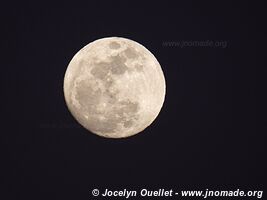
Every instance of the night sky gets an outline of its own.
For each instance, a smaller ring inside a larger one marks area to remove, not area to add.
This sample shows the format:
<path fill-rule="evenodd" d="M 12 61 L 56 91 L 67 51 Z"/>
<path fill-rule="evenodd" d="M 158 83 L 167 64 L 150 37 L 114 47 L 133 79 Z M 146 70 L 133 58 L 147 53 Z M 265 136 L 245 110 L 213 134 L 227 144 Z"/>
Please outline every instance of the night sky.
<path fill-rule="evenodd" d="M 261 190 L 266 182 L 266 102 L 264 98 L 266 91 L 266 68 L 262 71 L 257 68 L 265 64 L 260 58 L 266 51 L 262 38 L 267 36 L 262 27 L 264 26 L 262 12 L 255 12 L 254 7 L 245 2 L 241 4 L 220 2 L 209 3 L 185 1 L 178 3 L 142 3 L 124 1 L 103 3 L 87 1 L 86 3 L 71 2 L 57 3 L 33 2 L 13 2 L 3 7 L 1 15 L 3 59 L 1 71 L 2 115 L 8 122 L 2 122 L 3 127 L 0 135 L 1 157 L 1 178 L 3 185 L 1 195 L 5 195 L 5 199 L 90 199 L 92 188 L 148 188 L 207 189 L 234 189 L 239 188 Z M 166 95 L 163 107 L 159 115 L 153 123 L 141 133 L 125 139 L 107 139 L 92 134 L 79 125 L 68 110 L 63 96 L 63 80 L 65 71 L 74 54 L 88 43 L 101 38 L 112 36 L 125 37 L 136 41 L 143 45 L 153 53 L 161 65 L 166 81 Z M 214 45 L 202 46 L 198 43 L 209 40 Z M 185 42 L 186 46 L 178 46 L 178 42 Z M 220 41 L 224 46 L 216 45 Z"/>

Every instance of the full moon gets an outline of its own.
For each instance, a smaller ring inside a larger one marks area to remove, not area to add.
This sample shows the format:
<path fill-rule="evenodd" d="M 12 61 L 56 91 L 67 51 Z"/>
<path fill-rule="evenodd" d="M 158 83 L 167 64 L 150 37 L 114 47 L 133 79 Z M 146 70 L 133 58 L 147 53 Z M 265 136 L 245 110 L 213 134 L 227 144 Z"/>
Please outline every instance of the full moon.
<path fill-rule="evenodd" d="M 159 63 L 152 53 L 139 43 L 129 39 L 118 37 L 109 37 L 96 40 L 88 44 L 75 54 L 69 64 L 65 73 L 64 82 L 64 96 L 68 108 L 76 120 L 85 128 L 91 132 L 103 137 L 112 138 L 125 138 L 136 134 L 142 131 L 152 123 L 158 115 L 162 107 L 165 96 L 165 80 L 163 72 Z"/>

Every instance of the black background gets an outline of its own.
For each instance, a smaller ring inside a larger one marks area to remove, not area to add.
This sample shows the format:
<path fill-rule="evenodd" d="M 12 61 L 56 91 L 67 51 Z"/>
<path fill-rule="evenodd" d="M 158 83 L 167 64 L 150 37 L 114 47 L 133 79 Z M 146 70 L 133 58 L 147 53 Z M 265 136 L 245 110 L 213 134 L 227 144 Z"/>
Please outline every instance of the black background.
<path fill-rule="evenodd" d="M 1 71 L 2 93 L 2 116 L 9 121 L 3 123 L 1 134 L 2 172 L 3 187 L 1 194 L 7 194 L 7 199 L 90 199 L 92 188 L 140 188 L 145 187 L 183 189 L 252 189 L 259 190 L 264 188 L 266 169 L 266 108 L 264 99 L 266 71 L 257 70 L 265 63 L 259 57 L 265 53 L 263 37 L 267 33 L 263 31 L 263 16 L 260 8 L 256 13 L 253 5 L 246 3 L 209 3 L 185 1 L 177 3 L 137 2 L 79 2 L 45 3 L 33 2 L 13 2 L 2 8 L 1 15 L 4 53 Z M 161 113 L 152 125 L 136 136 L 119 140 L 102 138 L 90 133 L 77 123 L 66 107 L 63 94 L 63 80 L 66 67 L 73 56 L 80 48 L 97 39 L 110 36 L 117 36 L 129 38 L 142 44 L 152 52 L 161 64 L 166 80 L 166 98 Z M 207 41 L 227 41 L 227 48 L 194 46 L 181 48 L 161 45 L 167 41 Z"/>

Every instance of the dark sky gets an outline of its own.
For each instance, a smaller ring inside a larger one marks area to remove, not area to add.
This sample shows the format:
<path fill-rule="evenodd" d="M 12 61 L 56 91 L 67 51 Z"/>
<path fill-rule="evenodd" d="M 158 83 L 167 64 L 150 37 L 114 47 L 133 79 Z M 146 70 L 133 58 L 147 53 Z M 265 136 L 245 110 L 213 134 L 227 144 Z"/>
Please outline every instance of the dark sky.
<path fill-rule="evenodd" d="M 257 69 L 265 63 L 259 57 L 266 53 L 263 37 L 267 34 L 262 29 L 264 25 L 261 9 L 255 13 L 255 7 L 245 2 L 237 3 L 214 2 L 205 4 L 201 1 L 178 3 L 165 2 L 161 4 L 154 2 L 149 4 L 125 1 L 104 3 L 87 1 L 87 3 L 70 2 L 58 3 L 42 3 L 34 1 L 31 2 L 13 2 L 3 7 L 1 15 L 4 53 L 1 71 L 2 115 L 8 121 L 3 123 L 0 139 L 2 158 L 3 192 L 11 199 L 89 199 L 92 188 L 140 188 L 144 187 L 188 189 L 227 188 L 262 189 L 266 181 L 266 102 L 264 101 L 266 72 Z M 117 36 L 129 38 L 142 44 L 152 52 L 161 64 L 166 80 L 166 98 L 161 113 L 152 125 L 136 136 L 120 140 L 102 138 L 90 133 L 78 124 L 67 109 L 63 95 L 63 78 L 67 65 L 75 53 L 85 45 L 94 40 L 109 36 Z M 165 42 L 185 42 L 186 46 L 167 46 Z M 204 41 L 213 42 L 209 47 L 198 44 Z M 215 46 L 219 41 L 227 46 Z"/>

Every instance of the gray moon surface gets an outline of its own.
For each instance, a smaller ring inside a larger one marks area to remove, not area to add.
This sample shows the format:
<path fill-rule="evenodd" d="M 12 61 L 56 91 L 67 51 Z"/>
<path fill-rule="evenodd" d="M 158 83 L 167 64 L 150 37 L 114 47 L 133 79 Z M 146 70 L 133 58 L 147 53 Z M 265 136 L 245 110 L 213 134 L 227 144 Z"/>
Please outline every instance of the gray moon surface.
<path fill-rule="evenodd" d="M 88 44 L 75 54 L 69 64 L 65 73 L 64 82 L 64 95 L 67 106 L 69 110 L 77 121 L 85 128 L 91 132 L 103 137 L 112 138 L 125 138 L 136 134 L 142 131 L 154 121 L 158 115 L 164 103 L 166 86 L 163 72 L 159 63 L 152 53 L 139 43 L 129 39 L 118 37 L 109 37 L 96 40 Z"/>

